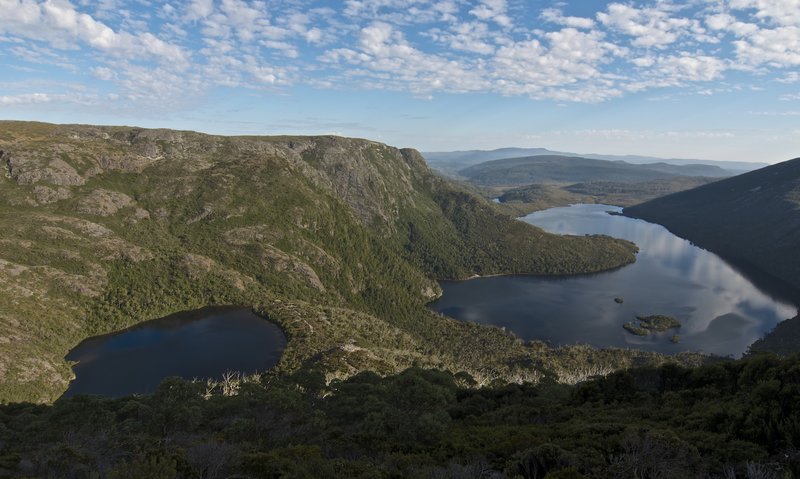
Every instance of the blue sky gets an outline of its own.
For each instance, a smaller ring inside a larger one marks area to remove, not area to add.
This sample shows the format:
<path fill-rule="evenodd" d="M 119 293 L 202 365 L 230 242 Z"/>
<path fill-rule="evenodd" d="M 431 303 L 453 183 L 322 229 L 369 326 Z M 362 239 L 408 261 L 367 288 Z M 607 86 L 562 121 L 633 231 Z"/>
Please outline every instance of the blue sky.
<path fill-rule="evenodd" d="M 307 0 L 45 0 L 0 0 L 0 118 L 73 123 L 118 124 L 188 129 L 224 134 L 334 134 L 363 137 L 424 150 L 489 149 L 508 146 L 542 147 L 584 153 L 633 154 L 704 159 L 776 162 L 800 156 L 800 0 L 708 0 L 627 2 L 523 0 L 347 0 L 338 2 Z"/>

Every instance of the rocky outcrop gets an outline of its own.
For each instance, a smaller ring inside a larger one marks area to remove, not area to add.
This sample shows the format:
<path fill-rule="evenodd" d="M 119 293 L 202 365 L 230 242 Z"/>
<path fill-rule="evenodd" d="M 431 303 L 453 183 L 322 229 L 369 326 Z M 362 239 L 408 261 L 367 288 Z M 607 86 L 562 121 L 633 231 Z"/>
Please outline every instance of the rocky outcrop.
<path fill-rule="evenodd" d="M 288 273 L 315 289 L 324 292 L 326 289 L 314 269 L 310 266 L 298 258 L 269 245 L 264 245 L 260 256 L 263 265 L 268 268 L 278 272 Z"/>
<path fill-rule="evenodd" d="M 34 197 L 37 203 L 41 205 L 54 203 L 72 197 L 71 191 L 65 187 L 52 188 L 44 185 L 38 185 L 34 187 L 33 192 Z"/>
<path fill-rule="evenodd" d="M 16 153 L 17 154 L 8 154 L 6 159 L 11 178 L 20 185 L 29 185 L 41 182 L 46 182 L 54 185 L 67 186 L 83 185 L 86 181 L 72 166 L 60 158 L 50 159 Z"/>
<path fill-rule="evenodd" d="M 102 189 L 96 189 L 87 196 L 81 199 L 76 206 L 76 210 L 81 213 L 103 216 L 110 216 L 116 214 L 120 209 L 133 206 L 135 203 L 133 199 L 123 193 Z"/>

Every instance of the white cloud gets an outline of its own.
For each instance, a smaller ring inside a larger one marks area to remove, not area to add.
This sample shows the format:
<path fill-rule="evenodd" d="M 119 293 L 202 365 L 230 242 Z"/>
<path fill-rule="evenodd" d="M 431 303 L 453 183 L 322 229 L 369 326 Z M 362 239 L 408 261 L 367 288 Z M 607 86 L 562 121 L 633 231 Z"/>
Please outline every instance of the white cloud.
<path fill-rule="evenodd" d="M 782 77 L 775 80 L 781 83 L 793 83 L 800 82 L 800 72 L 794 71 L 795 72 L 789 72 L 787 73 Z"/>
<path fill-rule="evenodd" d="M 711 29 L 732 34 L 738 39 L 731 43 L 735 49 L 739 68 L 754 68 L 767 65 L 780 68 L 800 65 L 800 0 L 731 0 L 730 5 L 733 9 L 755 10 L 751 17 L 757 22 L 740 21 L 728 13 L 720 13 L 708 16 L 705 21 Z"/>
<path fill-rule="evenodd" d="M 681 55 L 672 55 L 659 58 L 656 63 L 656 70 L 667 83 L 674 85 L 684 82 L 690 82 L 709 81 L 717 79 L 722 75 L 726 68 L 725 62 L 717 58 L 709 56 L 684 53 Z"/>
<path fill-rule="evenodd" d="M 566 16 L 563 15 L 562 11 L 554 8 L 550 8 L 543 10 L 540 17 L 549 22 L 574 28 L 589 29 L 593 28 L 595 26 L 595 22 L 591 19 L 582 17 Z"/>
<path fill-rule="evenodd" d="M 29 93 L 31 94 L 8 95 L 0 96 L 0 105 L 10 106 L 15 105 L 38 103 L 47 103 L 53 101 L 52 96 L 45 93 Z"/>
<path fill-rule="evenodd" d="M 489 39 L 492 35 L 486 23 L 479 22 L 466 22 L 453 24 L 449 32 L 443 32 L 439 30 L 433 30 L 428 34 L 437 41 L 445 44 L 450 48 L 454 50 L 463 51 L 487 55 L 494 53 L 496 47 L 489 42 Z"/>
<path fill-rule="evenodd" d="M 436 21 L 452 21 L 456 19 L 454 14 L 458 12 L 458 8 L 453 0 L 447 0 L 435 2 L 428 0 L 346 0 L 344 3 L 345 7 L 342 12 L 345 16 L 358 18 L 368 21 L 380 21 L 400 25 L 422 23 L 428 23 Z"/>
<path fill-rule="evenodd" d="M 528 2 L 500 0 L 352 0 L 325 3 L 313 0 L 172 0 L 168 3 L 137 0 L 0 0 L 0 57 L 21 64 L 8 67 L 29 70 L 28 62 L 52 66 L 104 81 L 103 96 L 115 84 L 121 101 L 149 101 L 149 106 L 166 108 L 197 99 L 217 85 L 273 91 L 299 82 L 321 88 L 344 86 L 405 91 L 421 99 L 439 92 L 479 92 L 562 101 L 597 102 L 635 92 L 667 87 L 690 87 L 691 95 L 719 93 L 719 86 L 707 83 L 722 80 L 729 69 L 761 75 L 787 84 L 800 81 L 795 71 L 800 63 L 800 0 L 701 0 L 610 3 L 591 18 L 565 15 L 565 3 L 551 2 L 555 7 L 538 10 Z"/>
<path fill-rule="evenodd" d="M 109 55 L 141 58 L 154 57 L 174 65 L 186 65 L 189 56 L 181 47 L 163 41 L 148 32 L 138 35 L 125 32 L 116 32 L 105 24 L 97 21 L 88 14 L 80 13 L 66 0 L 47 0 L 41 3 L 31 0 L 0 0 L 0 34 L 4 33 L 34 40 L 47 42 L 57 48 L 75 48 L 82 43 Z"/>
<path fill-rule="evenodd" d="M 796 0 L 730 0 L 730 7 L 737 9 L 756 9 L 754 17 L 759 19 L 767 20 L 776 24 L 784 26 L 800 26 L 800 1 Z"/>
<path fill-rule="evenodd" d="M 96 79 L 97 78 L 101 80 L 107 81 L 116 78 L 115 72 L 109 68 L 105 67 L 95 67 L 91 70 Z"/>
<path fill-rule="evenodd" d="M 195 20 L 208 17 L 214 10 L 213 4 L 213 0 L 192 0 L 187 6 L 187 18 L 191 20 Z"/>
<path fill-rule="evenodd" d="M 703 33 L 698 21 L 684 18 L 674 18 L 670 16 L 671 9 L 667 3 L 659 3 L 657 7 L 651 8 L 638 8 L 618 3 L 612 3 L 608 7 L 606 12 L 599 12 L 596 17 L 600 23 L 614 30 L 634 37 L 632 44 L 636 46 L 662 48 L 677 41 L 682 36 Z"/>
<path fill-rule="evenodd" d="M 768 64 L 775 67 L 787 67 L 800 65 L 800 27 L 780 27 L 772 29 L 764 28 L 733 42 L 738 58 L 747 65 L 757 66 L 763 64 Z"/>
<path fill-rule="evenodd" d="M 503 27 L 511 27 L 512 23 L 511 19 L 507 14 L 507 7 L 506 0 L 480 0 L 480 3 L 468 12 L 480 20 L 487 21 L 492 21 Z"/>
<path fill-rule="evenodd" d="M 98 104 L 98 99 L 95 95 L 72 92 L 68 94 L 59 94 L 36 92 L 34 93 L 26 93 L 14 95 L 6 95 L 0 96 L 0 105 L 9 107 L 41 104 L 62 103 L 69 103 L 87 106 Z"/>
<path fill-rule="evenodd" d="M 485 90 L 490 86 L 477 69 L 472 69 L 462 63 L 431 54 L 427 54 L 411 46 L 400 31 L 383 22 L 375 22 L 361 30 L 359 37 L 358 50 L 348 49 L 335 49 L 327 52 L 321 57 L 322 61 L 331 64 L 345 64 L 354 65 L 361 68 L 345 72 L 345 76 L 361 79 L 360 85 L 367 88 L 378 88 L 398 90 L 408 90 L 417 95 L 425 96 L 437 91 L 460 92 Z"/>
<path fill-rule="evenodd" d="M 618 94 L 616 88 L 607 88 L 613 85 L 597 68 L 600 64 L 611 61 L 612 57 L 623 52 L 615 46 L 604 41 L 602 33 L 596 31 L 583 32 L 573 28 L 566 28 L 561 30 L 544 34 L 549 44 L 549 48 L 536 40 L 519 42 L 500 48 L 494 60 L 495 66 L 495 76 L 501 78 L 501 92 L 513 94 L 526 93 L 536 98 L 551 97 L 561 100 L 599 101 Z M 587 91 L 590 93 L 583 98 L 571 89 L 565 97 L 551 88 L 575 84 L 583 80 L 595 86 Z"/>

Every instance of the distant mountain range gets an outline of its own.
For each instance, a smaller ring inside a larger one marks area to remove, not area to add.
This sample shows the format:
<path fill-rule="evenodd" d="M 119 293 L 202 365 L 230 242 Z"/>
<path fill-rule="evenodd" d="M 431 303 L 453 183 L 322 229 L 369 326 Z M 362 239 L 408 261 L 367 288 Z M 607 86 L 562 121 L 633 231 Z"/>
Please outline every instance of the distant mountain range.
<path fill-rule="evenodd" d="M 757 162 L 717 161 L 692 159 L 661 158 L 648 156 L 630 155 L 616 155 L 582 154 L 549 150 L 545 148 L 503 148 L 492 150 L 477 150 L 438 152 L 422 152 L 423 156 L 432 167 L 446 174 L 450 174 L 461 169 L 484 162 L 500 159 L 551 155 L 613 161 L 622 161 L 634 164 L 664 163 L 672 165 L 707 165 L 716 166 L 729 171 L 728 176 L 750 171 L 767 166 L 767 163 Z"/>
<path fill-rule="evenodd" d="M 458 175 L 474 184 L 482 186 L 516 186 L 546 183 L 571 183 L 595 181 L 634 182 L 644 182 L 681 176 L 688 177 L 728 177 L 732 173 L 717 166 L 697 164 L 683 165 L 673 165 L 664 163 L 642 164 L 633 164 L 621 161 L 613 161 L 555 155 L 541 155 L 488 161 L 458 170 Z"/>
<path fill-rule="evenodd" d="M 676 234 L 713 251 L 739 265 L 753 267 L 800 289 L 800 256 L 797 251 L 800 244 L 800 158 L 795 159 L 689 190 L 658 198 L 639 205 L 625 208 L 626 215 L 662 224 Z"/>

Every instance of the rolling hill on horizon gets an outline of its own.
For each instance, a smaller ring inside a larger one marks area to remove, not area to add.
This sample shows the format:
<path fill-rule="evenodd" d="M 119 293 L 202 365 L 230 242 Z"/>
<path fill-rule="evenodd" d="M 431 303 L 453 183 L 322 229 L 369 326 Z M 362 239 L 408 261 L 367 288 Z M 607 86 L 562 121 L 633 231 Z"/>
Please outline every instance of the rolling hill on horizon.
<path fill-rule="evenodd" d="M 597 181 L 626 182 L 630 183 L 669 179 L 681 176 L 690 177 L 720 177 L 729 176 L 728 172 L 716 166 L 696 165 L 687 165 L 679 166 L 659 163 L 640 165 L 623 162 L 554 155 L 540 155 L 516 158 L 510 158 L 488 161 L 459 170 L 458 174 L 471 183 L 481 186 L 504 187 L 514 187 L 532 184 L 551 183 L 579 183 Z"/>
<path fill-rule="evenodd" d="M 491 150 L 475 150 L 453 151 L 421 152 L 427 162 L 435 169 L 452 175 L 461 169 L 481 163 L 494 160 L 535 156 L 560 156 L 575 157 L 611 161 L 622 161 L 634 164 L 665 163 L 672 165 L 697 165 L 716 166 L 728 171 L 724 176 L 729 176 L 767 166 L 769 163 L 671 158 L 635 155 L 618 155 L 586 154 L 551 150 L 544 148 L 523 148 L 510 147 Z"/>

